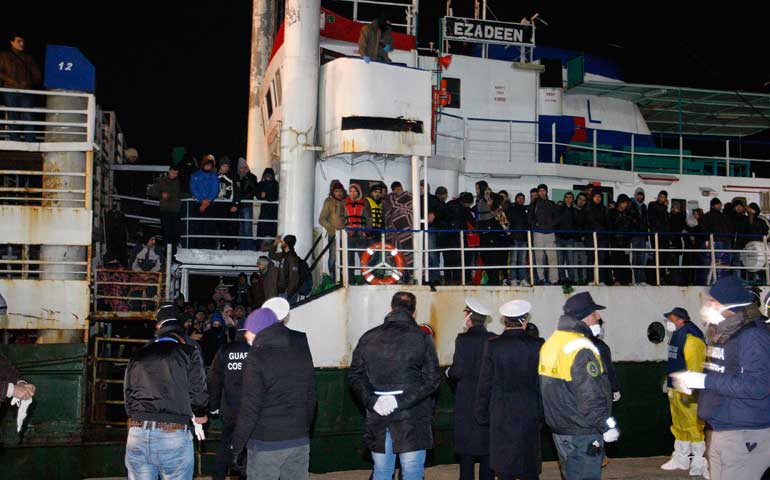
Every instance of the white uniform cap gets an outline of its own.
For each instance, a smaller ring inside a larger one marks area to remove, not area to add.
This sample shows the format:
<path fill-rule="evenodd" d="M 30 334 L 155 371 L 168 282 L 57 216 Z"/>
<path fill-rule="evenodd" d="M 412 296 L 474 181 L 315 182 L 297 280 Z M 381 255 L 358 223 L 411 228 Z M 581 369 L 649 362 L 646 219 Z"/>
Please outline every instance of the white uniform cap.
<path fill-rule="evenodd" d="M 474 312 L 484 316 L 487 316 L 493 313 L 492 309 L 484 303 L 478 299 L 473 297 L 465 297 L 465 303 L 468 308 Z"/>
<path fill-rule="evenodd" d="M 522 316 L 530 312 L 531 308 L 530 302 L 523 300 L 512 300 L 502 305 L 499 309 L 499 313 L 504 316 L 514 318 Z"/>
<path fill-rule="evenodd" d="M 262 304 L 262 308 L 266 308 L 272 310 L 275 314 L 279 321 L 284 320 L 288 315 L 290 311 L 290 307 L 289 303 L 286 299 L 279 297 L 275 297 L 270 299 L 269 299 Z"/>

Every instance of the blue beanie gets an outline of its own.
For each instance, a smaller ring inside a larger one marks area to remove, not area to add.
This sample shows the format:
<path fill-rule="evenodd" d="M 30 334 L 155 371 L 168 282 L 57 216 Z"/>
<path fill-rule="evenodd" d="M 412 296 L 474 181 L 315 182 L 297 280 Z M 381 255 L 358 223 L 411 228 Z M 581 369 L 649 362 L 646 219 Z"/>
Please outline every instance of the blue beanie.
<path fill-rule="evenodd" d="M 253 311 L 246 320 L 244 326 L 246 330 L 255 334 L 259 334 L 263 330 L 274 324 L 279 323 L 279 321 L 273 311 L 267 308 L 260 308 Z"/>
<path fill-rule="evenodd" d="M 734 274 L 720 279 L 712 285 L 709 291 L 710 296 L 723 305 L 736 305 L 749 304 L 753 302 L 753 296 L 746 283 Z"/>

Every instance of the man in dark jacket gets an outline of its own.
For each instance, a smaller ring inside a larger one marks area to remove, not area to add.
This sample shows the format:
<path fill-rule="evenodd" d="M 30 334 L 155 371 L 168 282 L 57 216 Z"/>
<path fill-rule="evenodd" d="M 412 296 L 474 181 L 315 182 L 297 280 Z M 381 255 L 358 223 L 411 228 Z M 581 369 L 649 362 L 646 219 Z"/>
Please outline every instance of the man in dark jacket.
<path fill-rule="evenodd" d="M 392 298 L 390 311 L 382 325 L 368 331 L 360 339 L 353 353 L 349 374 L 349 381 L 353 391 L 366 410 L 365 432 L 364 436 L 366 447 L 371 450 L 374 463 L 373 480 L 391 480 L 394 472 L 396 456 L 399 457 L 404 480 L 419 480 L 423 479 L 426 450 L 433 447 L 431 423 L 433 410 L 432 396 L 440 384 L 440 377 L 436 350 L 431 336 L 422 331 L 415 322 L 416 298 L 410 292 L 398 292 Z"/>
<path fill-rule="evenodd" d="M 648 252 L 635 251 L 648 248 L 648 235 L 638 235 L 631 238 L 631 246 L 633 250 L 632 257 L 632 263 L 636 268 L 633 269 L 634 283 L 643 286 L 647 285 L 647 277 L 644 268 L 639 268 L 639 266 L 645 266 L 647 262 Z M 639 220 L 639 232 L 648 232 L 648 217 L 647 206 L 645 203 L 645 192 L 642 187 L 638 187 L 635 191 L 634 196 L 631 200 L 631 208 L 636 210 Z"/>
<path fill-rule="evenodd" d="M 211 219 L 216 218 L 215 210 L 212 204 L 218 196 L 219 190 L 218 176 L 215 170 L 215 159 L 213 155 L 205 155 L 200 162 L 200 169 L 190 176 L 190 192 L 194 201 L 187 204 L 189 208 L 187 217 L 198 217 L 199 219 L 190 225 L 191 234 L 202 235 L 212 238 L 197 238 L 188 243 L 194 248 L 213 248 L 216 243 L 213 237 L 216 232 L 216 227 Z"/>
<path fill-rule="evenodd" d="M 269 257 L 261 256 L 258 260 L 257 264 L 261 275 L 261 292 L 254 292 L 252 287 L 252 306 L 257 307 L 265 300 L 274 297 L 278 296 L 278 279 L 279 273 L 278 269 L 270 259 Z"/>
<path fill-rule="evenodd" d="M 199 426 L 207 422 L 207 412 L 208 396 L 205 373 L 199 350 L 185 343 L 183 325 L 177 320 L 178 312 L 175 306 L 169 306 L 158 310 L 156 340 L 138 350 L 131 359 L 126 369 L 124 384 L 124 399 L 129 428 L 125 462 L 130 478 L 167 477 L 192 478 L 194 467 L 194 455 L 190 425 L 191 419 Z"/>
<path fill-rule="evenodd" d="M 632 273 L 630 269 L 624 266 L 629 265 L 629 257 L 628 250 L 631 245 L 631 237 L 630 233 L 638 231 L 639 225 L 639 218 L 636 209 L 631 207 L 629 197 L 624 194 L 620 194 L 617 199 L 617 205 L 616 209 L 609 212 L 608 217 L 610 225 L 610 230 L 616 233 L 612 236 L 610 244 L 612 248 L 621 249 L 612 251 L 609 256 L 610 264 L 617 267 L 612 269 L 614 281 L 622 285 L 630 285 L 632 282 Z"/>
<path fill-rule="evenodd" d="M 284 238 L 276 237 L 275 247 L 280 247 L 281 252 L 270 252 L 270 258 L 279 262 L 278 271 L 278 291 L 279 295 L 288 300 L 290 304 L 296 303 L 299 295 L 300 279 L 300 264 L 301 260 L 294 249 L 296 242 L 296 237 L 292 235 L 286 235 Z"/>
<path fill-rule="evenodd" d="M 245 323 L 245 337 L 251 348 L 244 365 L 241 404 L 237 425 L 233 438 L 232 453 L 236 458 L 246 446 L 248 450 L 248 477 L 268 480 L 291 479 L 303 480 L 308 478 L 310 442 L 309 433 L 315 412 L 316 400 L 313 360 L 309 350 L 292 343 L 289 329 L 280 322 L 272 310 L 265 308 L 259 308 L 251 313 Z"/>
<path fill-rule="evenodd" d="M 712 236 L 717 258 L 718 264 L 731 264 L 732 254 L 719 252 L 722 250 L 730 250 L 730 231 L 728 220 L 722 211 L 722 204 L 719 198 L 711 198 L 710 205 L 710 209 L 702 218 L 700 224 L 702 232 L 708 235 L 703 240 L 704 248 L 710 248 Z M 716 277 L 721 278 L 732 274 L 731 270 L 719 269 Z M 703 256 L 704 260 L 704 265 L 710 265 L 711 261 L 711 255 Z"/>
<path fill-rule="evenodd" d="M 475 407 L 476 418 L 479 423 L 490 426 L 490 461 L 492 469 L 504 480 L 523 479 L 537 479 L 540 468 L 540 435 L 543 413 L 539 387 L 538 371 L 539 355 L 544 340 L 527 335 L 528 316 L 531 305 L 525 300 L 514 300 L 499 307 L 506 328 L 501 335 L 488 341 L 483 355 Z"/>
<path fill-rule="evenodd" d="M 527 267 L 528 263 L 527 250 L 528 245 L 526 232 L 529 228 L 528 212 L 525 203 L 525 195 L 520 192 L 515 195 L 514 201 L 507 210 L 506 214 L 509 224 L 511 244 L 514 249 L 511 253 L 511 263 L 510 282 L 512 286 L 529 286 L 529 273 Z"/>
<path fill-rule="evenodd" d="M 239 412 L 242 389 L 242 382 L 243 366 L 250 348 L 244 337 L 245 329 L 244 322 L 242 319 L 237 326 L 237 331 L 234 341 L 223 346 L 217 353 L 210 368 L 208 377 L 209 405 L 209 412 L 213 415 L 222 415 L 223 426 L 219 445 L 217 451 L 214 472 L 212 476 L 213 480 L 224 480 L 232 457 L 229 448 L 232 443 L 232 438 Z"/>
<path fill-rule="evenodd" d="M 460 480 L 474 480 L 474 464 L 479 462 L 479 480 L 488 480 L 490 476 L 489 455 L 489 428 L 478 423 L 474 416 L 474 405 L 482 357 L 488 339 L 494 335 L 486 329 L 485 324 L 492 310 L 482 302 L 477 299 L 470 297 L 465 299 L 466 307 L 464 311 L 466 332 L 457 335 L 452 365 L 447 373 L 448 378 L 456 383 L 454 414 L 455 419 L 454 442 L 455 453 L 460 457 Z"/>
<path fill-rule="evenodd" d="M 448 228 L 452 230 L 467 230 L 468 226 L 473 224 L 473 214 L 471 208 L 473 201 L 473 196 L 468 192 L 462 192 L 458 198 L 447 203 L 448 219 Z M 445 270 L 445 279 L 446 283 L 456 285 L 460 283 L 462 273 L 459 268 L 455 268 L 461 266 L 460 239 L 460 232 L 452 232 L 446 234 L 445 241 L 445 248 L 456 249 L 444 252 L 444 263 L 445 267 L 456 267 Z"/>
<path fill-rule="evenodd" d="M 556 284 L 558 280 L 557 269 L 557 256 L 555 250 L 544 250 L 542 248 L 555 247 L 555 236 L 552 230 L 554 229 L 557 209 L 556 204 L 548 198 L 548 188 L 545 184 L 538 185 L 538 198 L 530 208 L 529 212 L 529 221 L 532 229 L 536 230 L 533 234 L 533 247 L 540 249 L 535 251 L 535 263 L 537 267 L 539 277 L 544 284 Z M 548 263 L 547 278 L 544 267 Z"/>
<path fill-rule="evenodd" d="M 260 210 L 257 236 L 263 238 L 273 238 L 277 232 L 278 207 L 277 203 L 261 203 Z M 261 181 L 257 184 L 257 200 L 264 202 L 277 202 L 279 198 L 279 185 L 275 178 L 275 174 L 272 168 L 266 168 L 263 173 Z"/>
<path fill-rule="evenodd" d="M 595 304 L 589 292 L 582 292 L 569 298 L 564 306 L 564 314 L 560 317 L 556 332 L 546 341 L 541 350 L 539 367 L 542 396 L 546 421 L 551 430 L 558 453 L 562 475 L 567 480 L 599 480 L 601 476 L 601 467 L 604 456 L 604 442 L 615 442 L 619 436 L 616 423 L 611 414 L 612 397 L 606 368 L 601 360 L 600 352 L 590 340 L 591 334 L 598 331 L 600 316 L 598 311 L 606 307 Z"/>
<path fill-rule="evenodd" d="M 242 157 L 238 159 L 238 170 L 235 179 L 235 185 L 237 192 L 237 196 L 240 200 L 238 213 L 239 221 L 239 248 L 242 250 L 256 250 L 256 245 L 253 229 L 253 212 L 254 204 L 252 203 L 257 193 L 257 179 L 255 175 L 251 173 L 245 159 Z"/>
<path fill-rule="evenodd" d="M 179 214 L 181 209 L 180 192 L 180 183 L 178 167 L 171 165 L 167 173 L 161 176 L 150 188 L 150 194 L 159 199 L 159 206 L 162 236 L 163 235 L 163 244 L 171 245 L 172 250 L 175 250 L 179 240 Z"/>
<path fill-rule="evenodd" d="M 31 399 L 35 394 L 35 386 L 22 380 L 17 369 L 6 359 L 0 356 L 0 404 L 7 399 L 13 399 L 24 400 Z"/>
<path fill-rule="evenodd" d="M 218 175 L 218 186 L 219 190 L 216 202 L 216 214 L 219 219 L 215 224 L 217 225 L 217 232 L 219 236 L 219 248 L 225 250 L 233 249 L 237 242 L 232 238 L 226 238 L 237 236 L 238 230 L 237 222 L 231 221 L 237 217 L 240 203 L 239 191 L 235 184 L 235 180 L 230 170 L 231 166 L 231 162 L 229 158 L 223 157 L 220 163 Z"/>
<path fill-rule="evenodd" d="M 603 205 L 603 195 L 599 190 L 591 192 L 590 201 L 580 213 L 579 224 L 586 230 L 592 232 L 604 232 L 609 230 L 609 225 L 607 208 Z M 599 272 L 599 279 L 593 280 L 605 285 L 609 283 L 610 273 L 608 269 L 600 267 L 609 264 L 608 260 L 609 256 L 607 250 L 600 250 L 598 253 L 600 269 Z M 609 241 L 608 234 L 602 233 L 597 233 L 596 238 L 598 249 L 605 249 L 609 247 Z M 586 246 L 590 247 L 594 247 L 593 234 L 586 234 L 585 239 Z M 589 250 L 589 255 L 588 264 L 591 265 L 595 262 L 594 256 L 594 252 Z"/>
<path fill-rule="evenodd" d="M 13 33 L 8 36 L 10 44 L 10 50 L 0 52 L 0 86 L 10 89 L 30 89 L 38 87 L 42 79 L 40 71 L 31 55 L 25 52 L 25 40 L 21 35 Z M 3 105 L 12 108 L 25 108 L 30 109 L 35 107 L 34 95 L 23 93 L 3 92 Z M 34 125 L 26 124 L 22 125 L 8 125 L 8 130 L 19 130 L 28 132 L 23 134 L 11 133 L 8 138 L 13 141 L 24 141 L 31 142 L 35 140 L 34 135 L 31 131 L 37 129 Z M 8 111 L 7 116 L 9 121 L 31 122 L 34 118 L 32 112 L 22 112 Z"/>
<path fill-rule="evenodd" d="M 558 264 L 560 267 L 558 271 L 559 282 L 562 283 L 568 282 L 572 284 L 577 284 L 577 270 L 574 266 L 576 262 L 574 247 L 575 247 L 575 232 L 566 232 L 564 233 L 556 233 L 556 246 L 562 248 L 568 248 L 571 250 L 559 250 L 557 253 Z M 571 192 L 565 192 L 563 199 L 563 205 L 557 209 L 555 224 L 556 230 L 568 231 L 577 229 L 577 218 L 578 212 L 574 205 L 574 194 Z M 574 267 L 561 268 L 562 265 L 570 265 Z"/>
<path fill-rule="evenodd" d="M 746 479 L 759 479 L 770 466 L 770 331 L 755 305 L 753 295 L 745 283 L 736 276 L 732 275 L 717 281 L 710 289 L 701 309 L 701 314 L 708 325 L 706 332 L 707 348 L 704 372 L 686 371 L 671 374 L 674 388 L 689 395 L 695 389 L 700 390 L 698 398 L 698 416 L 708 423 L 710 430 L 707 434 L 709 468 L 711 480 Z"/>

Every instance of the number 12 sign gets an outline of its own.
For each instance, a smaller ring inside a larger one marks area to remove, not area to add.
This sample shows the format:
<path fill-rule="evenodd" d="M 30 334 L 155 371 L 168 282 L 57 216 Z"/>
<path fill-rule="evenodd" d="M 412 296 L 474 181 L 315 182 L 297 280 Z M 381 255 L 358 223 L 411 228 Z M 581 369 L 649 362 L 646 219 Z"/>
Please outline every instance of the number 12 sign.
<path fill-rule="evenodd" d="M 47 45 L 46 50 L 44 84 L 45 89 L 56 89 L 91 92 L 95 91 L 95 68 L 91 63 L 77 48 L 58 45 Z"/>

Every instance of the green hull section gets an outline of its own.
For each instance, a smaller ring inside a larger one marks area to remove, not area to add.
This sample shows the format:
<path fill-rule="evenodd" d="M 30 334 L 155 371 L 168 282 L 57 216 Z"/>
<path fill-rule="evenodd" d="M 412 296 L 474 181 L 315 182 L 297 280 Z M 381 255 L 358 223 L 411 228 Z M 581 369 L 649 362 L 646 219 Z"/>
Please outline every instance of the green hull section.
<path fill-rule="evenodd" d="M 125 475 L 123 464 L 125 430 L 88 427 L 86 418 L 87 372 L 86 345 L 22 345 L 0 346 L 0 353 L 19 366 L 24 376 L 38 385 L 38 392 L 21 435 L 15 432 L 16 409 L 9 407 L 7 401 L 0 410 L 0 464 L 8 478 L 34 478 L 65 479 Z M 671 451 L 673 440 L 668 430 L 670 418 L 666 396 L 661 393 L 661 384 L 665 375 L 665 364 L 657 362 L 616 363 L 624 397 L 616 405 L 615 414 L 622 432 L 621 441 L 608 449 L 609 455 L 619 457 L 664 455 Z M 310 470 L 318 472 L 371 468 L 370 458 L 362 443 L 363 429 L 363 412 L 354 400 L 348 385 L 345 369 L 316 369 L 319 408 L 312 435 Z M 443 382 L 438 393 L 434 425 L 435 448 L 428 455 L 429 464 L 454 463 L 453 446 L 453 395 L 450 387 Z M 218 422 L 214 420 L 210 426 L 210 439 L 200 446 L 196 473 L 210 474 L 217 445 Z M 543 456 L 545 460 L 555 459 L 555 453 L 548 437 L 543 439 Z"/>

